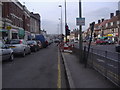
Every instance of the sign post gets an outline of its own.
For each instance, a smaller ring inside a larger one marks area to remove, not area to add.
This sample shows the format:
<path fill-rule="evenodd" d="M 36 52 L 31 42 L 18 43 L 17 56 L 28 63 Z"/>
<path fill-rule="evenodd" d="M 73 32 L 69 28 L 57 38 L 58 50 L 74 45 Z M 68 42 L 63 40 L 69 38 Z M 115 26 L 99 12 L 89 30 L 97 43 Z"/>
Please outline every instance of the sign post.
<path fill-rule="evenodd" d="M 80 17 L 78 18 L 76 18 L 76 25 L 78 25 L 80 30 L 79 31 L 79 50 L 80 48 L 79 53 L 80 53 L 79 57 L 81 64 L 83 61 L 83 52 L 82 54 L 83 50 L 82 39 L 82 26 L 85 25 L 85 18 L 82 18 L 81 15 L 81 10 L 80 11 Z M 81 9 L 81 2 L 80 1 L 79 8 Z"/>

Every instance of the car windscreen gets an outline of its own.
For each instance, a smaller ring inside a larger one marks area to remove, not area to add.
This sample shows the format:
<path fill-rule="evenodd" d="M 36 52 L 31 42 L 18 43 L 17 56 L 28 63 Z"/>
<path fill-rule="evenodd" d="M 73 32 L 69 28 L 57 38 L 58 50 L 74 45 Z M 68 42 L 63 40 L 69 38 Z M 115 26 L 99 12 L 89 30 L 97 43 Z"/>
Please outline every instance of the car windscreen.
<path fill-rule="evenodd" d="M 10 44 L 20 44 L 20 40 L 12 40 L 11 39 Z"/>
<path fill-rule="evenodd" d="M 35 44 L 35 41 L 27 41 L 28 44 Z"/>

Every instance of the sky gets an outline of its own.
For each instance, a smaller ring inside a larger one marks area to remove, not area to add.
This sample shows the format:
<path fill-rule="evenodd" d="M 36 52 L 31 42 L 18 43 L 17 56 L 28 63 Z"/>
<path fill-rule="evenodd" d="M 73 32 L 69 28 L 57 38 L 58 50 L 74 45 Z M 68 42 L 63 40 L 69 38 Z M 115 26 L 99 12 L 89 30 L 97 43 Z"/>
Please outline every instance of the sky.
<path fill-rule="evenodd" d="M 22 4 L 26 4 L 25 5 L 30 12 L 39 13 L 41 17 L 41 29 L 42 29 L 46 30 L 48 34 L 60 34 L 60 19 L 58 18 L 61 18 L 61 9 L 62 9 L 62 13 L 63 33 L 65 32 L 64 26 L 65 18 L 65 0 L 19 0 Z M 116 10 L 118 10 L 118 1 L 120 0 L 102 0 L 104 1 L 96 0 L 81 0 L 82 4 L 82 17 L 86 18 L 85 19 L 85 26 L 82 26 L 82 29 L 83 31 L 87 29 L 88 28 L 90 23 L 95 21 L 97 24 L 98 20 L 100 20 L 104 18 L 105 19 L 109 19 L 110 17 L 110 13 L 115 13 Z M 66 11 L 67 23 L 69 27 L 70 30 L 72 30 L 76 28 L 80 28 L 76 25 L 76 18 L 80 17 L 79 16 L 79 0 L 66 0 Z M 59 5 L 62 5 L 62 8 L 60 8 Z M 26 3 L 23 3 L 24 2 Z"/>

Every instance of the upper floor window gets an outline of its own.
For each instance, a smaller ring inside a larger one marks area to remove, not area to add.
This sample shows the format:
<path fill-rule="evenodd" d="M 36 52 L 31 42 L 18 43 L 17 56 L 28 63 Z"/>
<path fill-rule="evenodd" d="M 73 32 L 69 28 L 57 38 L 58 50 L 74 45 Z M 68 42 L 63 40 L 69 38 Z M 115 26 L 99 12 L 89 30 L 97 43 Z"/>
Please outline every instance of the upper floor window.
<path fill-rule="evenodd" d="M 120 21 L 117 21 L 117 24 L 120 24 Z"/>
<path fill-rule="evenodd" d="M 105 26 L 108 27 L 108 23 L 107 22 Z"/>
<path fill-rule="evenodd" d="M 113 26 L 113 22 L 109 23 L 112 25 L 110 26 Z"/>

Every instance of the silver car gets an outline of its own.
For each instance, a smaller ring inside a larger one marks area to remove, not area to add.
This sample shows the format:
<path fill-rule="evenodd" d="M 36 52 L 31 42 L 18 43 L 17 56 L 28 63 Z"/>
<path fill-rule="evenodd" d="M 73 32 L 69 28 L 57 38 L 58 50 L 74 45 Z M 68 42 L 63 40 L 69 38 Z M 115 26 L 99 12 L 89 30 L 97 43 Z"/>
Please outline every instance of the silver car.
<path fill-rule="evenodd" d="M 13 61 L 14 59 L 13 50 L 6 45 L 1 41 L 0 42 L 0 59 L 1 61 L 6 60 L 8 60 Z"/>
<path fill-rule="evenodd" d="M 31 52 L 30 47 L 27 43 L 26 40 L 20 39 L 13 39 L 8 42 L 7 43 L 9 46 L 14 52 L 14 54 L 18 54 L 23 56 L 24 58 L 26 54 L 30 54 Z"/>

